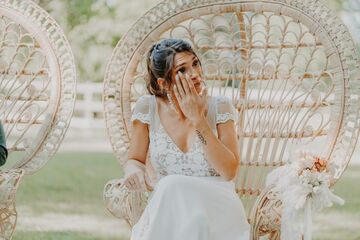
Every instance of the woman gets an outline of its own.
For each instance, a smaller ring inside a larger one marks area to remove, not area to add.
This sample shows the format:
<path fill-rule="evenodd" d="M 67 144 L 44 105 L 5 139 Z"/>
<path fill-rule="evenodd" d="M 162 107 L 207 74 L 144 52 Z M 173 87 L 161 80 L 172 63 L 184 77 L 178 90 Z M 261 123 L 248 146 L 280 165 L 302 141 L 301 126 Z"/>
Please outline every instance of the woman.
<path fill-rule="evenodd" d="M 198 57 L 188 43 L 182 40 L 174 39 L 165 39 L 153 46 L 149 52 L 147 59 L 149 77 L 148 88 L 150 95 L 146 95 L 139 98 L 135 106 L 132 117 L 133 126 L 128 159 L 125 168 L 124 184 L 131 191 L 146 191 L 148 185 L 154 185 L 154 189 L 147 206 L 138 222 L 132 229 L 132 240 L 241 240 L 249 238 L 249 228 L 241 201 L 236 194 L 234 184 L 231 180 L 235 177 L 239 161 L 237 146 L 237 140 L 234 121 L 236 116 L 235 111 L 229 99 L 222 97 L 209 97 L 203 83 L 201 67 Z M 151 184 L 145 177 L 145 167 L 148 151 L 150 155 L 148 159 L 155 171 L 158 182 Z"/>

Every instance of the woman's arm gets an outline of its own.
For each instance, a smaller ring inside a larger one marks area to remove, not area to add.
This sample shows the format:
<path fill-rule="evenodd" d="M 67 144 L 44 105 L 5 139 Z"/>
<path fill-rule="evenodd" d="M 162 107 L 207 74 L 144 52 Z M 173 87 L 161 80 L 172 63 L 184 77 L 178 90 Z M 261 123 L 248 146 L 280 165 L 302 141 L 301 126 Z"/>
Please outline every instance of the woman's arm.
<path fill-rule="evenodd" d="M 148 125 L 139 121 L 140 120 L 133 120 L 133 127 L 129 150 L 128 155 L 128 159 L 124 166 L 124 185 L 131 191 L 145 191 L 148 189 L 146 185 L 145 174 L 146 169 L 145 165 L 149 142 L 148 131 Z"/>
<path fill-rule="evenodd" d="M 214 134 L 209 125 L 205 117 L 195 126 L 197 134 L 202 143 L 204 151 L 206 158 L 212 166 L 217 172 L 227 180 L 230 180 L 234 178 L 236 174 L 239 161 L 237 138 L 235 128 L 234 121 L 227 121 L 227 122 L 218 124 L 217 127 L 219 138 Z"/>
<path fill-rule="evenodd" d="M 133 123 L 132 135 L 131 136 L 130 145 L 128 153 L 128 159 L 131 159 L 136 160 L 144 164 L 145 164 L 149 145 L 149 134 L 148 125 L 139 121 L 140 120 L 134 120 Z"/>

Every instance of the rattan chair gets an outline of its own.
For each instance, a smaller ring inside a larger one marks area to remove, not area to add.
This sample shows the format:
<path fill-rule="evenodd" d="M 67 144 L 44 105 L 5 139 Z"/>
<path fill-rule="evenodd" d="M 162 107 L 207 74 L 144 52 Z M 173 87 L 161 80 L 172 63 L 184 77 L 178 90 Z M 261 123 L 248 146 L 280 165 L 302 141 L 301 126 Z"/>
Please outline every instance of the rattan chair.
<path fill-rule="evenodd" d="M 38 171 L 56 152 L 68 128 L 74 107 L 75 97 L 76 74 L 74 60 L 70 46 L 58 24 L 42 9 L 31 0 L 0 0 L 0 118 L 4 127 L 9 155 L 7 163 L 0 171 L 0 239 L 11 239 L 16 226 L 17 214 L 15 207 L 15 194 L 21 178 L 25 174 L 32 174 Z"/>
<path fill-rule="evenodd" d="M 225 0 L 166 0 L 143 15 L 117 44 L 107 68 L 104 84 L 104 103 L 106 122 L 110 140 L 117 157 L 121 164 L 125 162 L 131 129 L 130 118 L 133 105 L 139 96 L 146 94 L 145 82 L 146 70 L 146 54 L 153 43 L 163 38 L 181 38 L 190 41 L 201 58 L 203 70 L 203 77 L 207 82 L 210 95 L 226 95 L 231 98 L 240 118 L 236 124 L 241 156 L 240 168 L 236 178 L 236 189 L 247 211 L 249 221 L 252 227 L 251 239 L 257 239 L 265 234 L 272 239 L 279 239 L 281 212 L 281 202 L 276 193 L 264 187 L 265 178 L 268 172 L 293 160 L 294 150 L 306 150 L 325 157 L 330 163 L 335 165 L 334 182 L 340 178 L 351 158 L 359 133 L 360 86 L 359 75 L 359 59 L 351 37 L 347 29 L 335 14 L 320 1 L 314 0 L 277 0 L 269 1 L 251 0 L 247 1 Z M 138 221 L 147 200 L 146 193 L 129 193 L 119 180 L 112 180 L 105 186 L 104 197 L 108 209 L 116 216 L 125 219 L 131 227 Z"/>

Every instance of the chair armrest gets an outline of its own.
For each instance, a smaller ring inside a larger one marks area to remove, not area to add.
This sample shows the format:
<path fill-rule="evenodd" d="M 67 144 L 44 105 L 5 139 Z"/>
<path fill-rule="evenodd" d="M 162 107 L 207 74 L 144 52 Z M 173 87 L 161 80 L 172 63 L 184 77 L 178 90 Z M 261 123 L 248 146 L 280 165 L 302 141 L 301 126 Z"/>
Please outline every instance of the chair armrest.
<path fill-rule="evenodd" d="M 14 169 L 12 170 L 0 171 L 0 209 L 4 209 L 8 207 L 14 203 L 15 201 L 15 196 L 19 183 L 21 179 L 24 174 L 24 170 L 20 169 Z"/>
<path fill-rule="evenodd" d="M 0 211 L 1 215 L 0 222 L 0 239 L 11 239 L 16 226 L 17 218 L 17 212 L 15 206 L 15 195 L 21 179 L 25 172 L 24 170 L 20 169 L 10 169 L 12 170 L 0 171 Z"/>
<path fill-rule="evenodd" d="M 123 179 L 115 179 L 106 183 L 103 194 L 103 198 L 106 206 L 109 211 L 113 215 L 118 218 L 123 219 L 127 222 L 130 227 L 134 226 L 140 218 L 145 207 L 147 202 L 148 192 L 132 192 L 127 189 L 123 183 Z"/>
<path fill-rule="evenodd" d="M 262 235 L 270 234 L 270 239 L 280 239 L 281 217 L 282 207 L 282 203 L 277 192 L 273 191 L 273 186 L 269 186 L 262 190 L 260 194 L 256 200 L 251 211 L 250 219 L 251 227 L 251 239 L 259 239 Z"/>

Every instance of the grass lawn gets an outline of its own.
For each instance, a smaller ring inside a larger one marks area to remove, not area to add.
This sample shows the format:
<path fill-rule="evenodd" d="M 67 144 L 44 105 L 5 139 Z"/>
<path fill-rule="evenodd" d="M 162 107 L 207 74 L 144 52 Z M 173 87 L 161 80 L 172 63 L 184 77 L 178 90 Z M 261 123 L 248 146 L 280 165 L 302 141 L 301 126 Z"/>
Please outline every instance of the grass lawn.
<path fill-rule="evenodd" d="M 102 198 L 102 193 L 105 183 L 112 178 L 120 177 L 122 173 L 114 155 L 110 153 L 58 153 L 44 168 L 34 175 L 24 177 L 17 192 L 18 225 L 13 240 L 116 240 L 129 240 L 129 234 L 124 222 L 113 217 L 106 211 Z M 335 193 L 344 198 L 347 203 L 343 206 L 335 206 L 319 214 L 314 221 L 314 240 L 343 240 L 360 240 L 360 166 L 350 166 L 335 187 Z"/>
<path fill-rule="evenodd" d="M 345 204 L 343 206 L 335 205 L 333 207 L 326 209 L 315 217 L 314 224 L 315 222 L 314 237 L 315 240 L 360 240 L 360 166 L 349 166 L 342 177 L 336 184 L 334 188 L 336 194 L 345 200 Z"/>
<path fill-rule="evenodd" d="M 113 240 L 125 240 L 128 238 L 105 238 L 93 236 L 89 234 L 76 232 L 40 232 L 36 231 L 32 232 L 26 231 L 17 231 L 13 238 L 14 240 L 18 239 L 35 240 L 84 240 L 98 240 L 102 239 Z"/>
<path fill-rule="evenodd" d="M 123 237 L 119 234 L 115 233 L 113 237 L 108 234 L 104 234 L 104 229 L 97 231 L 96 227 L 101 225 L 102 222 L 113 221 L 112 225 L 115 229 L 117 222 L 119 227 L 125 227 L 121 220 L 114 218 L 106 209 L 102 197 L 103 187 L 108 180 L 122 176 L 122 172 L 113 154 L 109 153 L 58 153 L 46 166 L 34 175 L 25 176 L 20 184 L 16 197 L 19 224 L 13 238 L 15 240 L 71 240 L 90 240 L 111 239 L 123 240 L 128 239 L 127 235 Z M 46 223 L 40 222 L 40 227 L 35 223 L 45 216 L 49 219 L 57 218 L 58 220 L 46 227 Z M 59 231 L 55 224 L 63 224 L 61 221 L 73 221 L 70 223 L 66 223 L 64 227 L 65 231 Z M 78 231 L 65 230 L 72 224 L 81 226 L 75 229 Z M 87 224 L 91 225 L 88 228 L 83 226 Z M 66 218 L 67 215 L 71 217 Z"/>

